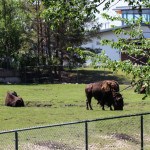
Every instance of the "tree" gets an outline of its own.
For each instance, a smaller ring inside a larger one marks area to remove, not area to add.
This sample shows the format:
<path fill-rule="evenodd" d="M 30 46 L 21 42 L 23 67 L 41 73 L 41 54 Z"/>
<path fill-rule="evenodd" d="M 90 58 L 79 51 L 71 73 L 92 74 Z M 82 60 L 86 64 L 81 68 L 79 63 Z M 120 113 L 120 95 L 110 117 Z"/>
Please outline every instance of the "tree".
<path fill-rule="evenodd" d="M 150 44 L 150 40 L 144 38 L 142 28 L 141 30 L 141 25 L 143 20 L 141 16 L 138 20 L 129 20 L 118 17 L 112 17 L 106 14 L 103 14 L 104 17 L 112 21 L 117 20 L 124 21 L 126 24 L 130 29 L 131 30 L 118 29 L 114 30 L 114 32 L 118 38 L 118 42 L 111 41 L 107 39 L 101 41 L 101 44 L 105 45 L 109 45 L 113 48 L 115 48 L 119 50 L 122 54 L 125 54 L 133 58 L 131 59 L 137 60 L 138 63 L 133 63 L 130 59 L 123 61 L 114 61 L 110 60 L 103 52 L 101 55 L 97 55 L 94 60 L 95 64 L 96 66 L 96 64 L 101 62 L 101 66 L 110 68 L 114 71 L 118 71 L 120 69 L 126 73 L 127 74 L 131 74 L 132 76 L 132 80 L 131 84 L 136 87 L 136 91 L 140 91 L 139 90 L 143 84 L 146 88 L 146 97 L 150 92 Z M 140 60 L 139 62 L 138 59 L 139 55 L 141 57 L 139 58 L 144 58 L 144 62 Z M 121 35 L 125 35 L 126 36 L 121 36 Z"/>
<path fill-rule="evenodd" d="M 12 68 L 17 69 L 19 68 L 22 57 L 26 52 L 29 48 L 29 43 L 31 43 L 29 39 L 29 36 L 31 40 L 31 34 L 32 34 L 30 26 L 29 28 L 30 23 L 29 19 L 30 15 L 28 11 L 27 12 L 27 7 L 26 7 L 28 2 L 24 2 L 23 0 L 17 0 L 19 1 L 13 0 L 1 0 L 0 7 L 0 50 L 1 48 L 0 55 L 0 66 L 8 69 Z"/>
<path fill-rule="evenodd" d="M 99 11 L 98 7 L 101 5 L 104 5 L 103 9 L 109 9 L 113 5 L 119 2 L 119 0 L 116 1 L 112 0 L 43 0 L 39 3 L 44 5 L 44 9 L 42 12 L 42 17 L 48 26 L 49 27 L 49 31 L 47 35 L 49 34 L 49 51 L 51 64 L 63 65 L 63 56 L 67 54 L 69 58 L 73 59 L 74 54 L 76 53 L 76 56 L 82 56 L 86 53 L 79 49 L 79 47 L 84 40 L 85 35 L 87 36 L 88 34 L 85 27 L 86 23 L 92 20 L 95 20 L 95 13 Z M 125 53 L 131 56 L 136 55 L 148 56 L 147 61 L 144 65 L 139 65 L 135 66 L 131 61 L 115 62 L 112 61 L 104 55 L 98 55 L 95 57 L 97 62 L 101 61 L 103 63 L 115 71 L 119 68 L 123 70 L 124 72 L 132 74 L 133 77 L 132 80 L 138 89 L 141 83 L 147 85 L 147 93 L 149 93 L 149 79 L 150 81 L 149 72 L 149 41 L 143 38 L 142 33 L 140 26 L 141 21 L 140 19 L 137 21 L 133 21 L 136 23 L 131 23 L 127 20 L 124 20 L 127 24 L 131 26 L 131 31 L 127 32 L 123 30 L 114 30 L 118 37 L 118 42 L 114 42 L 106 40 L 101 43 L 108 44 L 115 48 L 119 49 L 121 53 Z M 134 8 L 138 8 L 140 12 L 143 6 L 150 7 L 149 0 L 123 0 L 127 3 Z M 113 18 L 106 15 L 104 15 L 107 19 L 116 20 L 114 19 L 121 20 L 121 19 L 117 17 Z M 119 33 L 128 35 L 127 39 L 120 38 Z M 39 0 L 33 0 L 33 2 L 39 2 Z M 140 41 L 140 45 L 136 44 Z"/>
<path fill-rule="evenodd" d="M 15 2 L 8 0 L 1 0 L 0 11 L 1 12 L 0 15 L 0 47 L 1 51 L 0 54 L 1 66 L 3 66 L 9 68 L 11 63 L 13 62 L 13 58 L 15 58 L 15 55 L 17 51 L 20 47 L 19 37 L 21 33 L 20 34 L 21 27 L 18 21 L 20 19 L 16 17 L 17 10 L 16 9 L 17 2 L 16 4 Z M 16 44 L 17 43 L 19 44 Z"/>
<path fill-rule="evenodd" d="M 79 49 L 83 42 L 87 40 L 86 37 L 91 38 L 93 31 L 99 31 L 100 24 L 96 24 L 92 27 L 88 24 L 92 21 L 96 21 L 95 13 L 99 12 L 98 6 L 104 5 L 103 9 L 108 9 L 119 1 L 109 0 L 29 0 L 25 1 L 21 0 L 0 0 L 0 50 L 0 60 L 1 66 L 10 67 L 18 66 L 18 64 L 22 64 L 22 66 L 29 65 L 39 66 L 40 65 L 63 65 L 63 61 L 67 58 L 72 65 L 85 62 L 85 58 L 89 53 L 83 49 Z M 138 82 L 144 82 L 144 84 L 150 84 L 145 80 L 149 80 L 149 51 L 148 47 L 150 42 L 146 40 L 142 37 L 142 33 L 140 30 L 140 21 L 134 25 L 130 24 L 133 31 L 128 33 L 118 30 L 114 31 L 119 37 L 119 33 L 128 34 L 133 42 L 129 44 L 129 40 L 119 38 L 118 43 L 114 43 L 109 41 L 103 41 L 103 44 L 109 44 L 113 47 L 118 48 L 121 52 L 126 53 L 134 55 L 146 55 L 148 58 L 148 62 L 144 65 L 136 67 L 137 71 L 131 71 L 134 66 L 131 62 L 111 62 L 107 57 L 107 62 L 108 66 L 116 70 L 118 66 L 128 73 L 130 72 L 133 76 L 133 80 L 138 86 Z M 149 0 L 123 0 L 129 3 L 133 8 L 138 7 L 140 11 L 143 6 L 150 7 Z M 101 57 L 97 56 L 99 60 L 104 62 L 106 59 L 103 54 Z M 137 46 L 136 44 L 140 40 L 142 46 Z M 139 35 L 134 29 L 135 27 L 139 29 Z M 105 17 L 112 20 L 119 18 L 109 18 L 106 14 Z M 142 69 L 143 74 L 137 73 Z M 136 32 L 138 36 L 134 36 Z"/>
<path fill-rule="evenodd" d="M 46 9 L 45 9 L 43 13 L 43 17 L 47 23 L 50 27 L 51 33 L 51 41 L 55 41 L 55 45 L 53 48 L 53 52 L 54 57 L 53 61 L 55 61 L 57 65 L 63 65 L 63 61 L 66 57 L 68 58 L 70 62 L 74 62 L 75 59 L 76 63 L 78 59 L 77 59 L 80 55 L 77 54 L 75 50 L 76 49 L 82 44 L 85 37 L 85 24 L 90 21 L 95 19 L 95 18 L 94 14 L 88 14 L 86 11 L 86 7 L 90 4 L 89 1 L 77 0 L 76 1 L 72 0 L 55 0 L 45 1 L 43 0 Z M 67 49 L 69 46 L 71 51 L 68 52 Z"/>
<path fill-rule="evenodd" d="M 77 52 L 79 47 L 83 42 L 85 37 L 85 34 L 87 38 L 87 35 L 92 32 L 93 27 L 89 33 L 87 32 L 85 27 L 86 23 L 92 20 L 95 21 L 95 12 L 99 12 L 98 7 L 103 4 L 104 6 L 103 10 L 104 9 L 108 9 L 115 3 L 119 2 L 120 1 L 114 2 L 114 0 L 91 0 L 93 1 L 87 0 L 76 0 L 78 1 L 70 0 L 57 0 L 53 1 L 53 0 L 49 1 L 43 0 L 46 9 L 44 10 L 43 15 L 44 19 L 49 22 L 49 24 L 51 31 L 51 40 L 56 41 L 55 45 L 56 46 L 51 49 L 55 50 L 52 52 L 55 59 L 53 61 L 57 64 L 63 65 L 63 58 L 66 53 L 72 62 L 74 56 L 75 57 L 80 57 L 80 54 L 78 54 L 72 55 Z M 124 0 L 129 2 L 129 5 L 136 6 L 138 5 L 141 8 L 140 6 L 146 3 L 146 1 L 138 2 L 140 1 Z M 69 53 L 65 50 L 69 48 L 70 52 Z M 79 59 L 75 59 L 76 62 Z"/>

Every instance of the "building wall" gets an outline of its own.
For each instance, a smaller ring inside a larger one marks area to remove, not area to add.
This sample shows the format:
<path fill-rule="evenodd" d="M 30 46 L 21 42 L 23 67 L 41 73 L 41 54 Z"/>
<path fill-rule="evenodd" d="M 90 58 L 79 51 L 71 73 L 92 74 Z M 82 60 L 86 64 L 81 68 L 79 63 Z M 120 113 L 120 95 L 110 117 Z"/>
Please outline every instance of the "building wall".
<path fill-rule="evenodd" d="M 91 41 L 86 44 L 82 45 L 82 47 L 96 49 L 96 48 L 99 49 L 104 50 L 106 54 L 110 59 L 115 60 L 120 60 L 121 56 L 120 58 L 120 54 L 118 50 L 116 49 L 111 48 L 111 47 L 106 45 L 102 46 L 100 43 L 100 40 L 106 39 L 110 40 L 117 41 L 117 38 L 111 29 L 110 31 L 102 32 L 100 32 L 100 37 L 102 38 L 93 38 Z"/>
<path fill-rule="evenodd" d="M 98 46 L 100 46 L 102 50 L 104 50 L 107 56 L 112 60 L 120 60 L 120 52 L 116 49 L 110 47 L 112 46 L 104 45 L 105 46 L 100 45 Z M 112 32 L 114 31 L 111 31 L 107 32 L 103 32 L 99 35 L 101 35 L 101 40 L 102 40 L 106 39 L 111 40 L 115 42 L 118 40 L 118 39 L 114 33 Z"/>
<path fill-rule="evenodd" d="M 96 49 L 96 48 L 104 50 L 107 56 L 112 60 L 117 60 L 115 61 L 121 60 L 122 56 L 121 58 L 121 54 L 118 49 L 114 49 L 109 46 L 105 45 L 103 47 L 100 43 L 100 40 L 106 39 L 116 41 L 118 40 L 117 36 L 114 34 L 113 29 L 109 29 L 107 30 L 103 30 L 99 33 L 101 38 L 96 38 L 96 37 L 92 39 L 92 40 L 87 43 L 81 46 L 87 48 L 91 48 Z M 145 38 L 150 38 L 150 27 L 146 26 L 142 26 L 141 29 L 142 27 L 143 33 Z M 122 34 L 123 35 L 118 36 L 124 38 L 128 38 L 128 36 L 126 36 Z M 130 30 L 130 29 L 126 27 L 127 28 L 123 28 L 126 30 Z"/>
<path fill-rule="evenodd" d="M 142 26 L 143 34 L 145 38 L 150 38 L 150 26 Z"/>

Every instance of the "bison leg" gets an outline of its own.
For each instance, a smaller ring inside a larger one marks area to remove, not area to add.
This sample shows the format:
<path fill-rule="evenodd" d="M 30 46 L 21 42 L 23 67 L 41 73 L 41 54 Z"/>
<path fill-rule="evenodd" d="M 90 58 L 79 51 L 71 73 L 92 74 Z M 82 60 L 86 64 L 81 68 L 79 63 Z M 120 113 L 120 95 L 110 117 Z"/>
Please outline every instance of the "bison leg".
<path fill-rule="evenodd" d="M 105 110 L 104 105 L 102 106 L 102 110 Z"/>
<path fill-rule="evenodd" d="M 103 111 L 104 110 L 105 110 L 104 106 L 105 104 L 104 100 L 100 101 L 102 102 L 99 101 Z"/>
<path fill-rule="evenodd" d="M 104 105 L 99 99 L 97 103 L 98 105 L 99 103 L 101 108 L 102 106 L 102 110 L 106 110 L 104 109 Z"/>
<path fill-rule="evenodd" d="M 89 110 L 88 104 L 88 100 L 86 100 L 86 109 Z"/>
<path fill-rule="evenodd" d="M 101 103 L 102 109 L 103 110 L 105 110 L 104 105 L 104 103 Z"/>
<path fill-rule="evenodd" d="M 112 108 L 112 104 L 108 103 L 108 107 L 110 107 L 111 112 L 113 109 Z"/>
<path fill-rule="evenodd" d="M 90 107 L 91 110 L 93 110 L 92 106 L 91 106 L 91 98 L 87 98 L 87 100 L 86 100 L 86 109 L 89 110 L 89 107 Z M 88 106 L 90 106 L 88 107 Z"/>

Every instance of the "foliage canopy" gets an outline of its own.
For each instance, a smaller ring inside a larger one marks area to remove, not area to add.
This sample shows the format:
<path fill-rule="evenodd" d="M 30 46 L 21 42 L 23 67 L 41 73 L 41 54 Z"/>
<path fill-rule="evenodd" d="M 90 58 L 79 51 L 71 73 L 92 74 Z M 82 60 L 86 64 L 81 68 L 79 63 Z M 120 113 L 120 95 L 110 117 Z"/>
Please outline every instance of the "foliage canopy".
<path fill-rule="evenodd" d="M 56 73 L 61 69 L 54 66 L 63 66 L 66 61 L 72 66 L 77 66 L 84 63 L 86 56 L 94 56 L 95 65 L 100 62 L 115 71 L 120 69 L 128 74 L 132 74 L 134 84 L 136 84 L 138 89 L 143 83 L 147 88 L 147 94 L 149 93 L 150 69 L 150 56 L 149 49 L 150 41 L 143 37 L 143 32 L 141 29 L 141 19 L 132 21 L 124 20 L 119 17 L 112 17 L 107 14 L 102 14 L 105 18 L 112 21 L 115 20 L 123 21 L 130 27 L 130 31 L 119 29 L 113 30 L 118 38 L 117 42 L 110 41 L 107 39 L 101 42 L 105 44 L 117 49 L 122 53 L 132 56 L 137 56 L 139 55 L 147 58 L 147 61 L 141 64 L 134 64 L 129 60 L 120 62 L 112 61 L 102 53 L 101 55 L 97 55 L 80 48 L 83 43 L 89 40 L 94 36 L 97 36 L 99 29 L 100 31 L 101 23 L 96 23 L 96 17 L 95 13 L 100 13 L 99 6 L 103 6 L 103 10 L 107 10 L 120 1 L 110 0 L 41 0 L 0 0 L 0 50 L 0 66 L 6 68 L 13 68 L 21 70 L 25 68 L 25 66 L 38 66 L 43 65 L 52 66 L 50 74 L 54 71 Z M 142 11 L 143 6 L 150 8 L 150 4 L 149 0 L 123 0 L 134 9 L 139 9 L 139 12 Z M 127 38 L 119 37 L 124 34 Z"/>

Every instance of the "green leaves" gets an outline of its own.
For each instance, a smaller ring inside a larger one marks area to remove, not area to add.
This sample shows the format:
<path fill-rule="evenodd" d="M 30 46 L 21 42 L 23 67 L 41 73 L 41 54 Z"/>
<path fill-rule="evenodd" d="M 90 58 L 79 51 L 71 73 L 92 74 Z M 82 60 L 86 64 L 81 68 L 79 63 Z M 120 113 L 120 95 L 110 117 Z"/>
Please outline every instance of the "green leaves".
<path fill-rule="evenodd" d="M 121 70 L 127 74 L 128 76 L 128 74 L 132 75 L 132 84 L 134 81 L 134 86 L 139 89 L 142 85 L 146 85 L 146 94 L 150 94 L 150 39 L 145 39 L 143 36 L 143 31 L 141 27 L 142 20 L 141 16 L 139 19 L 135 20 L 131 20 L 123 19 L 119 17 L 114 17 L 107 15 L 109 14 L 104 13 L 102 16 L 108 20 L 115 21 L 124 21 L 126 24 L 126 28 L 118 28 L 114 26 L 114 34 L 117 36 L 118 40 L 116 41 L 111 40 L 107 39 L 101 40 L 101 44 L 104 45 L 108 45 L 115 49 L 119 50 L 122 55 L 126 55 L 128 59 L 127 59 L 123 61 L 113 61 L 105 55 L 104 51 L 100 54 L 99 54 L 92 59 L 94 67 L 99 66 L 111 69 L 115 72 L 119 70 Z M 133 1 L 128 4 L 135 4 L 135 1 Z"/>

